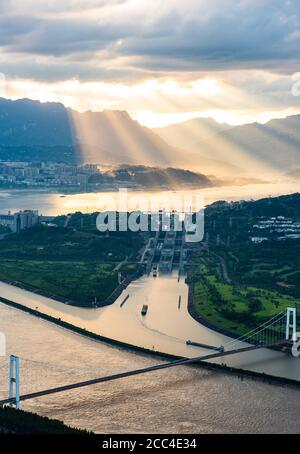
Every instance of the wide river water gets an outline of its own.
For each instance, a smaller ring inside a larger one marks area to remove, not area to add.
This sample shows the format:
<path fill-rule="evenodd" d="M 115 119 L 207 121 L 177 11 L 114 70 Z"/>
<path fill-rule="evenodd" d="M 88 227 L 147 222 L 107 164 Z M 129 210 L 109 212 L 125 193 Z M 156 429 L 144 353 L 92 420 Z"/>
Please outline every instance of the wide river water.
<path fill-rule="evenodd" d="M 102 433 L 300 433 L 300 407 L 299 390 L 284 386 L 268 384 L 250 379 L 241 380 L 236 376 L 228 375 L 222 372 L 211 371 L 198 367 L 189 367 L 185 366 L 157 372 L 44 397 L 22 403 L 23 409 L 61 420 L 68 424 Z M 68 383 L 121 370 L 150 366 L 160 361 L 156 358 L 136 354 L 85 338 L 0 303 L 0 330 L 6 334 L 7 346 L 7 355 L 12 353 L 24 358 L 30 358 L 34 363 L 21 359 L 21 392 L 44 389 L 46 385 L 56 386 L 60 383 Z M 2 368 L 0 360 L 0 392 L 7 388 L 7 361 Z M 64 369 L 46 367 L 38 362 L 48 362 L 54 364 L 64 364 Z M 91 371 L 87 374 L 83 374 L 80 368 L 86 368 Z"/>
<path fill-rule="evenodd" d="M 227 351 L 247 346 L 241 342 L 233 343 L 231 339 L 200 324 L 191 317 L 187 309 L 188 299 L 188 288 L 183 277 L 179 280 L 175 272 L 171 275 L 164 275 L 157 278 L 150 276 L 143 276 L 129 285 L 123 292 L 113 305 L 97 309 L 73 307 L 45 297 L 0 282 L 0 295 L 5 298 L 67 322 L 91 332 L 112 339 L 157 352 L 179 356 L 192 357 L 209 354 L 210 350 L 192 346 L 186 344 L 187 340 L 212 346 L 218 346 L 223 345 Z M 288 354 L 267 349 L 261 349 L 241 354 L 237 354 L 222 358 L 213 359 L 216 363 L 281 377 L 300 381 L 300 359 Z M 148 311 L 146 316 L 142 316 L 141 311 L 143 305 L 148 305 Z"/>
<path fill-rule="evenodd" d="M 112 201 L 116 201 L 117 207 L 119 198 L 118 192 L 106 192 L 71 194 L 67 195 L 60 193 L 53 193 L 48 190 L 40 191 L 23 191 L 14 190 L 8 191 L 0 192 L 0 213 L 14 212 L 19 210 L 30 209 L 38 210 L 40 214 L 52 216 L 71 213 L 76 211 L 89 212 L 102 211 L 107 209 L 111 209 Z M 241 186 L 228 186 L 209 188 L 201 190 L 148 192 L 139 191 L 128 193 L 129 209 L 135 209 L 135 205 L 136 199 L 139 204 L 139 209 L 148 210 L 153 202 L 155 208 L 157 198 L 159 204 L 166 200 L 173 204 L 171 208 L 180 210 L 183 197 L 192 197 L 195 203 L 197 196 L 202 198 L 205 206 L 219 200 L 233 201 L 254 199 L 285 194 L 294 193 L 299 191 L 299 183 L 283 181 L 278 183 L 266 184 L 252 184 Z M 179 207 L 176 203 L 177 198 L 179 201 Z"/>

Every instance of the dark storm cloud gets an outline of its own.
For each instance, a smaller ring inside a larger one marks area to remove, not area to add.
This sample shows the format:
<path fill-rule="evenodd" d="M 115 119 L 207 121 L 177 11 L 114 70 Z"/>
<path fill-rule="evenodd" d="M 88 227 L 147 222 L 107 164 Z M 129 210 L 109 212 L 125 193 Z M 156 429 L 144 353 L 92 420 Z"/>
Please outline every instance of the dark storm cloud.
<path fill-rule="evenodd" d="M 248 2 L 226 2 L 227 6 L 231 3 L 232 9 L 217 8 L 206 16 L 197 15 L 185 17 L 173 14 L 172 21 L 172 29 L 169 34 L 162 39 L 157 37 L 151 38 L 144 34 L 139 39 L 131 38 L 125 42 L 121 50 L 123 54 L 144 56 L 143 67 L 154 69 L 163 67 L 167 70 L 182 69 L 186 68 L 197 70 L 213 70 L 243 68 L 274 68 L 280 71 L 284 70 L 281 64 L 299 62 L 300 36 L 300 10 L 298 1 Z"/>
<path fill-rule="evenodd" d="M 39 20 L 33 18 L 28 16 L 7 16 L 3 15 L 5 16 L 0 16 L 0 46 L 13 45 L 11 44 L 17 43 L 19 39 L 24 39 L 24 35 L 25 36 L 31 33 L 34 28 L 39 24 Z"/>
<path fill-rule="evenodd" d="M 33 61 L 28 58 L 21 61 L 3 62 L 0 61 L 0 73 L 3 71 L 7 79 L 13 79 L 17 74 L 19 78 L 26 79 L 33 79 L 40 82 L 46 81 L 49 82 L 62 82 L 66 80 L 75 79 L 83 81 L 117 81 L 121 80 L 129 84 L 135 82 L 140 71 L 130 71 L 126 68 L 111 68 L 107 65 L 100 66 L 89 64 L 85 64 L 84 61 L 80 62 L 58 60 L 46 62 Z M 150 77 L 155 77 L 158 72 L 149 72 Z"/>
<path fill-rule="evenodd" d="M 10 50 L 26 53 L 41 55 L 57 56 L 74 54 L 89 53 L 105 50 L 111 42 L 118 40 L 120 35 L 125 36 L 127 35 L 126 29 L 122 30 L 109 25 L 102 25 L 86 20 L 81 21 L 77 19 L 72 21 L 63 19 L 51 20 L 40 23 L 32 32 L 28 39 L 20 43 L 17 43 L 11 46 Z"/>
<path fill-rule="evenodd" d="M 18 0 L 5 2 L 0 0 L 0 8 L 3 12 L 0 21 L 0 45 L 8 57 L 2 61 L 1 71 L 7 71 L 17 77 L 29 73 L 32 56 L 49 58 L 48 70 L 45 61 L 40 69 L 38 64 L 31 65 L 31 78 L 43 78 L 53 80 L 55 70 L 59 80 L 77 76 L 93 80 L 109 75 L 114 78 L 129 76 L 140 77 L 144 72 L 206 71 L 247 68 L 252 69 L 270 69 L 276 72 L 292 72 L 297 70 L 300 45 L 300 12 L 298 0 L 239 0 L 194 0 L 181 1 L 170 0 L 164 4 L 155 0 L 143 0 L 144 9 L 139 8 L 135 11 L 130 1 L 65 0 L 50 2 L 49 6 L 41 7 L 41 2 L 28 1 L 33 5 L 32 15 L 25 15 L 25 7 Z M 111 14 L 103 15 L 101 10 L 111 8 Z M 86 13 L 91 8 L 91 15 L 78 16 L 78 12 Z M 52 62 L 54 58 L 66 60 Z M 55 10 L 58 15 L 53 17 Z M 97 13 L 92 12 L 97 7 Z"/>

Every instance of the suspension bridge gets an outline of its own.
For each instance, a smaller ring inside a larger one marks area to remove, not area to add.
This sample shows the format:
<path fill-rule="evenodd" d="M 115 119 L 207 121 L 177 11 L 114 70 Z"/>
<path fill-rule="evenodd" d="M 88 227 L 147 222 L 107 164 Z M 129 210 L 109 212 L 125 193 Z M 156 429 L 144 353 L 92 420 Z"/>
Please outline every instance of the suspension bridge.
<path fill-rule="evenodd" d="M 144 368 L 124 371 L 115 368 L 113 374 L 111 368 L 96 369 L 92 368 L 73 367 L 41 361 L 36 361 L 21 357 L 11 355 L 8 362 L 5 358 L 0 363 L 0 379 L 7 376 L 0 390 L 0 395 L 7 396 L 0 401 L 0 406 L 12 405 L 19 409 L 21 401 L 33 399 L 44 396 L 68 391 L 84 387 L 126 378 L 179 366 L 187 365 L 231 355 L 242 354 L 262 348 L 273 348 L 289 353 L 298 340 L 297 327 L 297 308 L 288 308 L 264 323 L 239 337 L 231 340 L 220 346 L 211 346 L 189 342 L 205 350 L 213 350 L 213 353 L 206 353 L 190 358 L 182 358 Z M 35 374 L 35 390 L 30 389 L 31 376 Z M 60 381 L 59 376 L 60 371 L 64 371 L 64 381 Z M 74 382 L 74 374 L 78 380 Z M 48 387 L 44 384 L 48 382 Z"/>

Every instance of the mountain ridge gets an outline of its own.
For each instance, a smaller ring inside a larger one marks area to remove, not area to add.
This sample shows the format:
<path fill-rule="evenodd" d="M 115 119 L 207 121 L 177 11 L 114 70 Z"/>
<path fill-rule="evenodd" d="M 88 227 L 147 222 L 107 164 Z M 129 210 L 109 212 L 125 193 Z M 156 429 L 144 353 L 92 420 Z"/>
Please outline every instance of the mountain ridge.
<path fill-rule="evenodd" d="M 300 167 L 300 114 L 294 115 L 281 119 L 272 119 L 267 124 L 252 123 L 236 126 L 218 122 L 210 118 L 200 117 L 162 128 L 151 129 L 141 125 L 124 110 L 105 110 L 98 112 L 88 110 L 82 113 L 66 107 L 60 102 L 42 102 L 25 98 L 15 100 L 0 98 L 0 159 L 5 160 L 12 156 L 14 160 L 21 159 L 25 156 L 36 156 L 35 160 L 57 160 L 61 153 L 62 159 L 84 162 L 110 164 L 124 163 L 135 165 L 175 166 L 193 169 L 207 174 L 224 175 L 260 176 L 270 174 L 286 174 Z"/>
<path fill-rule="evenodd" d="M 180 152 L 172 148 L 150 130 L 132 119 L 126 111 L 118 111 L 106 110 L 102 112 L 87 111 L 82 113 L 67 108 L 61 103 L 44 103 L 26 98 L 14 101 L 0 98 L 0 147 L 20 147 L 24 146 L 37 147 L 73 147 L 81 150 L 81 157 L 83 161 L 117 163 L 125 161 L 132 164 L 145 163 L 137 156 L 139 152 L 146 160 L 148 164 L 172 164 L 172 155 L 177 154 L 180 159 Z"/>
<path fill-rule="evenodd" d="M 244 169 L 249 169 L 253 173 L 287 173 L 300 166 L 300 114 L 296 114 L 280 119 L 273 119 L 264 124 L 256 122 L 237 126 L 223 125 L 224 129 L 220 130 L 219 126 L 209 134 L 190 144 L 190 151 L 195 154 L 195 159 L 206 159 L 208 158 L 226 162 Z M 175 125 L 171 125 L 161 130 L 157 129 L 155 131 L 159 133 L 165 138 L 169 135 L 175 136 L 177 130 L 179 135 L 184 133 L 186 122 Z M 199 126 L 200 136 L 203 129 L 203 119 L 198 117 L 197 121 Z M 210 118 L 205 120 L 214 125 L 218 122 L 212 123 Z M 194 132 L 194 136 L 199 136 L 198 131 Z"/>

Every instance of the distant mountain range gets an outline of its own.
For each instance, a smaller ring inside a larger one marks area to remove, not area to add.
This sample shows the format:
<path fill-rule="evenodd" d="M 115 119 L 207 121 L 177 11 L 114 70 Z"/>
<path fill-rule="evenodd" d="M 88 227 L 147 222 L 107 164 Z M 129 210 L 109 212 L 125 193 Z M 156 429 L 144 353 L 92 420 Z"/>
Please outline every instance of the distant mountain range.
<path fill-rule="evenodd" d="M 300 115 L 296 115 L 281 119 L 272 120 L 263 125 L 257 123 L 235 127 L 217 134 L 209 140 L 198 144 L 201 154 L 205 149 L 204 158 L 208 154 L 213 155 L 218 159 L 224 159 L 225 155 L 229 159 L 235 160 L 239 166 L 244 167 L 248 166 L 252 173 L 263 169 L 276 172 L 290 171 L 300 166 Z"/>
<path fill-rule="evenodd" d="M 24 99 L 14 101 L 0 98 L 0 159 L 26 160 L 50 160 L 72 162 L 90 162 L 108 164 L 126 164 L 170 167 L 171 166 L 193 169 L 202 173 L 220 176 L 248 177 L 255 176 L 260 177 L 273 174 L 288 174 L 300 168 L 300 115 L 292 116 L 278 120 L 273 120 L 264 125 L 256 123 L 233 127 L 227 124 L 220 124 L 211 119 L 199 118 L 178 124 L 152 130 L 141 125 L 132 119 L 127 112 L 107 110 L 102 112 L 90 112 L 81 113 L 66 108 L 60 103 L 45 103 Z"/>
<path fill-rule="evenodd" d="M 219 132 L 223 132 L 233 127 L 225 123 L 221 124 L 210 118 L 195 118 L 190 120 L 182 122 L 178 124 L 174 124 L 161 128 L 156 128 L 152 130 L 169 144 L 172 146 L 181 148 L 186 150 L 190 149 L 195 150 L 197 143 L 208 140 Z"/>
<path fill-rule="evenodd" d="M 7 158 L 12 154 L 15 160 L 19 152 L 21 158 L 35 154 L 35 160 L 44 159 L 48 156 L 48 160 L 56 158 L 61 152 L 61 160 L 93 162 L 98 163 L 118 164 L 125 162 L 131 164 L 144 164 L 167 165 L 172 163 L 174 159 L 180 160 L 182 154 L 166 143 L 157 135 L 149 129 L 132 120 L 128 113 L 123 111 L 86 112 L 81 113 L 65 108 L 61 103 L 43 103 L 26 99 L 14 101 L 1 98 L 0 103 L 0 159 Z"/>
<path fill-rule="evenodd" d="M 226 124 L 220 124 L 210 119 L 199 118 L 186 122 L 155 130 L 163 139 L 167 140 L 173 145 L 183 146 L 185 135 L 187 138 L 188 150 L 196 155 L 199 163 L 203 160 L 211 159 L 233 165 L 240 169 L 243 173 L 254 174 L 262 173 L 267 174 L 286 172 L 290 172 L 300 167 L 300 114 L 282 119 L 272 120 L 265 124 L 252 123 L 234 127 Z"/>

